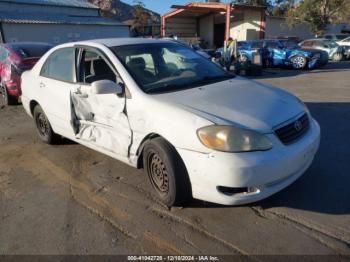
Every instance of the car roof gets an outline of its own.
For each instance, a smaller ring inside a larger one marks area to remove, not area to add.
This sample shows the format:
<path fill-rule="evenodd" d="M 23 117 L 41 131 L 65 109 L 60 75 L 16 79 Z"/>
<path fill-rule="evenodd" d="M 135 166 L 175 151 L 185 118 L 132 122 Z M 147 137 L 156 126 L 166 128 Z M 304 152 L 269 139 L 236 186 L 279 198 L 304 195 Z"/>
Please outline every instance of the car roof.
<path fill-rule="evenodd" d="M 84 44 L 88 45 L 92 43 L 106 45 L 104 46 L 111 47 L 119 46 L 132 45 L 151 44 L 160 43 L 172 43 L 176 42 L 168 39 L 159 39 L 139 38 L 108 38 L 106 39 L 96 39 L 87 41 L 83 41 L 74 43 L 74 44 L 79 45 L 79 44 L 84 45 Z"/>

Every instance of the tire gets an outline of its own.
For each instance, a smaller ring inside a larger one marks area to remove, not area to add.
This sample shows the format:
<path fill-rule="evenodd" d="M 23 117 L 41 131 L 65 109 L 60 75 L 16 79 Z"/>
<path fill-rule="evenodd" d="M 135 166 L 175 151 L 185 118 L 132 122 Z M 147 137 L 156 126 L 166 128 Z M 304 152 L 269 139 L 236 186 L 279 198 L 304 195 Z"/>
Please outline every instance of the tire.
<path fill-rule="evenodd" d="M 343 60 L 343 54 L 339 52 L 337 53 L 335 53 L 332 58 L 333 61 L 338 62 L 342 60 Z"/>
<path fill-rule="evenodd" d="M 303 56 L 296 56 L 292 58 L 291 57 L 291 61 L 293 69 L 298 69 L 296 70 L 304 69 L 306 67 L 307 63 L 307 59 Z"/>
<path fill-rule="evenodd" d="M 44 143 L 51 144 L 56 144 L 59 140 L 60 137 L 56 134 L 55 134 L 47 117 L 40 106 L 38 104 L 36 107 L 35 105 L 33 116 L 37 131 L 40 138 Z"/>
<path fill-rule="evenodd" d="M 249 61 L 248 57 L 244 54 L 240 54 L 242 55 L 239 55 L 239 60 L 238 58 L 239 62 L 241 62 L 245 63 Z"/>
<path fill-rule="evenodd" d="M 17 105 L 18 103 L 18 98 L 11 96 L 8 94 L 6 86 L 2 83 L 1 82 L 0 87 L 1 96 L 5 106 L 13 105 Z"/>
<path fill-rule="evenodd" d="M 153 139 L 148 143 L 145 146 L 143 153 L 143 163 L 144 169 L 150 180 L 151 185 L 156 192 L 160 200 L 168 207 L 177 206 L 183 206 L 191 197 L 191 187 L 186 168 L 182 160 L 173 146 L 161 137 L 158 137 Z"/>

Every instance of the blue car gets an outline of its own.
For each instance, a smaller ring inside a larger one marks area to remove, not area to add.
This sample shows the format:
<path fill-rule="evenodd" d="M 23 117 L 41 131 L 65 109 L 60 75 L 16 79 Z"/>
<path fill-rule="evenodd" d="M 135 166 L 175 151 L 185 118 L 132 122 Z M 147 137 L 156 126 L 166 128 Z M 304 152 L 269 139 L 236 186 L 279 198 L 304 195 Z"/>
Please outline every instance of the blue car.
<path fill-rule="evenodd" d="M 265 49 L 263 49 L 261 44 L 257 41 L 239 41 L 238 44 L 239 56 L 239 60 L 243 62 L 250 62 L 254 64 L 264 64 L 265 57 L 267 57 L 267 54 Z"/>
<path fill-rule="evenodd" d="M 286 40 L 257 40 L 255 41 L 245 41 L 239 43 L 239 51 L 242 55 L 246 55 L 248 60 L 250 59 L 249 55 L 251 51 L 255 50 L 259 50 L 262 55 L 263 65 L 266 67 L 291 67 L 295 69 L 313 69 L 324 65 L 328 63 L 328 53 L 320 50 L 306 49 L 300 48 L 296 43 Z"/>

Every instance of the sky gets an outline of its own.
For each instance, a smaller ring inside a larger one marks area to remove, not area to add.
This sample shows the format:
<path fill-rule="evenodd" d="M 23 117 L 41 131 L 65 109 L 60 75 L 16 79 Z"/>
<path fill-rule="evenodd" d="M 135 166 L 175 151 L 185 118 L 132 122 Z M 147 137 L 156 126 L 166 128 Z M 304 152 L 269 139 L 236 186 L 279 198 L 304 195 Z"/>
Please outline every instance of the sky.
<path fill-rule="evenodd" d="M 195 0 L 142 0 L 146 7 L 147 8 L 160 14 L 163 14 L 171 10 L 171 5 L 182 5 L 191 2 L 195 2 Z M 133 4 L 134 2 L 134 0 L 123 0 L 121 1 L 129 4 Z M 220 2 L 231 2 L 231 0 L 223 0 Z M 203 1 L 204 0 L 200 1 L 203 2 Z"/>

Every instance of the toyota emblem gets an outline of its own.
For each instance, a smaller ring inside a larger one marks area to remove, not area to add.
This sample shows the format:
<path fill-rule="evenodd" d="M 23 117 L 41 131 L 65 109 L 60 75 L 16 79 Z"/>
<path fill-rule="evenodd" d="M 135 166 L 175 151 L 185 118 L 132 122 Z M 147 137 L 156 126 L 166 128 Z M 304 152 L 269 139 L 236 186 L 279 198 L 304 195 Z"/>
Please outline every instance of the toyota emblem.
<path fill-rule="evenodd" d="M 301 121 L 298 120 L 294 123 L 294 127 L 297 132 L 301 131 L 303 127 Z"/>

